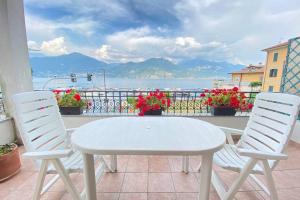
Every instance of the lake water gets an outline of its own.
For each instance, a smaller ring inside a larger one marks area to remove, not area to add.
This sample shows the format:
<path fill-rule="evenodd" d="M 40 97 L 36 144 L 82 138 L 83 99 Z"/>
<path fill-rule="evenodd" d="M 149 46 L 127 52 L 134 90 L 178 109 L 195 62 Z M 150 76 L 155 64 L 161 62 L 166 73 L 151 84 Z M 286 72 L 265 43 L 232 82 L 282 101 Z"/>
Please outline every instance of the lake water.
<path fill-rule="evenodd" d="M 116 78 L 106 78 L 106 88 L 109 89 L 154 89 L 158 88 L 163 89 L 195 89 L 212 88 L 213 79 L 154 79 L 156 80 L 150 79 L 138 79 Z M 65 88 L 76 87 L 82 89 L 89 89 L 93 88 L 98 89 L 96 88 L 103 89 L 104 87 L 104 81 L 102 77 L 94 77 L 92 81 L 90 82 L 87 81 L 86 78 L 78 78 L 76 83 L 71 82 L 69 78 L 61 79 L 55 79 L 51 80 L 51 78 L 46 78 L 34 77 L 33 79 L 34 89 L 46 89 Z"/>

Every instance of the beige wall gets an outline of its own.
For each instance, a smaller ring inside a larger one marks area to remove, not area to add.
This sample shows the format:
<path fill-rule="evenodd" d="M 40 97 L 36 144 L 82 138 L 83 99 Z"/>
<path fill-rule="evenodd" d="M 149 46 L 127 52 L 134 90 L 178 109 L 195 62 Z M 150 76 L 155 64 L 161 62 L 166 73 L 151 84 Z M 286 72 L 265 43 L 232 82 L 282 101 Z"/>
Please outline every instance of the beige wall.
<path fill-rule="evenodd" d="M 272 49 L 267 51 L 267 55 L 265 71 L 264 75 L 263 86 L 262 90 L 264 91 L 268 91 L 270 85 L 274 87 L 273 92 L 278 92 L 280 91 L 280 87 L 283 70 L 284 65 L 286 60 L 287 52 L 287 46 L 284 46 L 276 49 Z M 278 69 L 276 77 L 269 77 L 270 73 L 270 69 Z M 278 58 L 277 62 L 273 62 L 273 57 L 275 52 L 278 52 Z"/>
<path fill-rule="evenodd" d="M 232 81 L 236 81 L 239 80 L 241 82 L 255 82 L 262 81 L 263 77 L 263 73 L 251 73 L 245 74 L 246 73 L 242 74 L 232 74 Z"/>

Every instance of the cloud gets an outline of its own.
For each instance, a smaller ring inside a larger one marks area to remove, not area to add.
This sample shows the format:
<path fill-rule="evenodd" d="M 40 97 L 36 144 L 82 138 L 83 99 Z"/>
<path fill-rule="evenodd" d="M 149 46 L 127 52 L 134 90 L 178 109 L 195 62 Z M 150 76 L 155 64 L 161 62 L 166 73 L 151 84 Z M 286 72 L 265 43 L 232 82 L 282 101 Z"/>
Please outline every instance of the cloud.
<path fill-rule="evenodd" d="M 35 15 L 33 15 L 27 14 L 25 17 L 27 33 L 29 38 L 32 40 L 39 41 L 48 40 L 52 38 L 57 37 L 63 33 L 64 35 L 68 35 L 67 32 L 68 31 L 78 34 L 84 37 L 91 37 L 96 31 L 96 25 L 97 23 L 93 20 L 89 18 L 78 18 L 74 20 L 66 19 L 55 21 L 42 18 Z"/>
<path fill-rule="evenodd" d="M 205 57 L 208 59 L 224 59 L 224 57 L 228 56 L 228 49 L 227 45 L 217 41 L 213 41 L 206 43 L 201 43 L 192 37 L 186 36 L 172 37 L 159 35 L 158 31 L 148 28 L 150 27 L 142 27 L 135 29 L 130 29 L 107 36 L 105 43 L 95 50 L 95 56 L 100 59 L 110 62 L 123 61 L 139 61 L 154 57 L 164 57 L 173 60 L 188 58 L 194 58 L 198 56 Z M 217 52 L 219 56 L 213 55 Z"/>
<path fill-rule="evenodd" d="M 98 0 L 83 1 L 79 0 L 63 0 L 59 1 L 43 0 L 25 0 L 25 4 L 27 31 L 28 39 L 40 43 L 64 36 L 68 47 L 68 51 L 79 51 L 110 62 L 127 61 L 135 61 L 155 57 L 163 57 L 175 60 L 193 57 L 215 60 L 222 60 L 247 64 L 260 62 L 265 60 L 265 53 L 259 50 L 300 34 L 300 27 L 295 24 L 300 17 L 300 8 L 298 0 L 291 0 L 287 3 L 283 0 L 274 1 L 270 0 L 254 0 L 250 1 L 232 0 L 170 0 L 158 1 L 116 0 L 112 1 Z"/>
<path fill-rule="evenodd" d="M 33 51 L 39 51 L 44 54 L 52 56 L 59 55 L 67 54 L 68 53 L 68 49 L 65 43 L 65 41 L 64 37 L 59 37 L 48 41 L 43 41 L 40 46 L 36 41 L 28 41 L 28 48 Z"/>
<path fill-rule="evenodd" d="M 26 43 L 28 43 L 28 46 L 29 50 L 36 51 L 40 51 L 40 47 L 36 41 L 32 41 L 30 40 Z"/>

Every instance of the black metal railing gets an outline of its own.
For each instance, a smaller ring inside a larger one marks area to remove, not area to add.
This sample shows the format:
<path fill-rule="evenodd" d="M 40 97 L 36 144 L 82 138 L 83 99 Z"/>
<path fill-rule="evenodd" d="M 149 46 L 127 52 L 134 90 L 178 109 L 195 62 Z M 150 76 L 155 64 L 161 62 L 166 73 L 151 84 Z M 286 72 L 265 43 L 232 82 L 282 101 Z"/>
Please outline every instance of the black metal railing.
<path fill-rule="evenodd" d="M 91 103 L 89 107 L 88 105 L 84 110 L 84 114 L 96 114 L 119 115 L 136 115 L 139 111 L 132 106 L 128 102 L 129 99 L 138 97 L 139 94 L 145 95 L 155 91 L 153 91 L 123 90 L 125 91 L 118 90 L 94 91 L 80 90 L 81 97 Z M 195 116 L 210 115 L 210 107 L 204 104 L 201 100 L 200 94 L 204 92 L 201 90 L 191 90 L 177 91 L 163 90 L 161 91 L 169 93 L 171 100 L 171 106 L 163 112 L 163 115 Z M 246 101 L 253 103 L 256 95 L 259 92 L 244 92 L 246 97 Z M 235 114 L 239 116 L 244 115 L 248 115 L 250 111 L 246 110 L 238 109 L 237 114 Z"/>

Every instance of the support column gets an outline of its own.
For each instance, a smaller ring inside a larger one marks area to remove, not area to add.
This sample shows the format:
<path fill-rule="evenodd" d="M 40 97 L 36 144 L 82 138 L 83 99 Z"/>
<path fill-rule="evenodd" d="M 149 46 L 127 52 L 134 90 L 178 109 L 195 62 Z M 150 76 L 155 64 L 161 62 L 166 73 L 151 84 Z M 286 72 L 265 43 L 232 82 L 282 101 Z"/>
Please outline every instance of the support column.
<path fill-rule="evenodd" d="M 31 70 L 29 62 L 27 42 L 25 24 L 24 9 L 23 0 L 0 0 L 0 86 L 3 93 L 5 109 L 9 117 L 13 115 L 13 108 L 11 99 L 12 95 L 18 93 L 26 91 L 32 91 L 33 89 L 32 83 Z"/>

